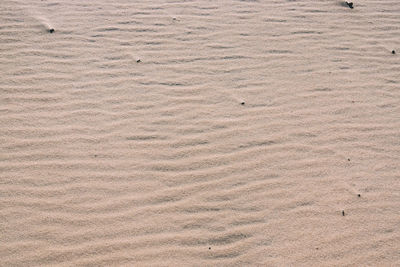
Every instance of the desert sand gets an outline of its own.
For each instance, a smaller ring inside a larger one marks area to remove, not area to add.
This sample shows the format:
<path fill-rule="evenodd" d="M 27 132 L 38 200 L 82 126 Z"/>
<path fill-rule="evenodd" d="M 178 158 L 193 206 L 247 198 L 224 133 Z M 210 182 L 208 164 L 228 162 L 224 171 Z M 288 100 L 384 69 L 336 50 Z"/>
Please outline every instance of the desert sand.
<path fill-rule="evenodd" d="M 337 0 L 223 0 L 219 1 L 149 0 L 84 1 L 76 0 L 0 0 L 0 266 L 400 266 L 400 6 L 397 0 L 371 0 L 355 1 L 353 10 Z"/>

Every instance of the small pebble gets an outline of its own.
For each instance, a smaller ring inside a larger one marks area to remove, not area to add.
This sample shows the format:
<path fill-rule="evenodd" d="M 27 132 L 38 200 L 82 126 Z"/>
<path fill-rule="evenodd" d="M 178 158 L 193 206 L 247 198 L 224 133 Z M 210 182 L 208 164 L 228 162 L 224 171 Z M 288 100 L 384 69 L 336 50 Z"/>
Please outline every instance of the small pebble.
<path fill-rule="evenodd" d="M 343 209 L 342 214 L 342 216 L 345 216 L 345 213 Z"/>
<path fill-rule="evenodd" d="M 346 3 L 351 9 L 355 8 L 353 6 L 353 2 L 350 2 L 346 1 Z"/>
<path fill-rule="evenodd" d="M 53 33 L 55 30 L 52 28 L 48 30 L 50 33 Z"/>
<path fill-rule="evenodd" d="M 174 18 L 173 16 L 173 20 L 176 20 L 175 16 Z"/>
<path fill-rule="evenodd" d="M 241 105 L 245 105 L 245 102 L 241 102 Z"/>
<path fill-rule="evenodd" d="M 396 51 L 394 50 L 392 50 L 392 54 L 396 54 Z"/>
<path fill-rule="evenodd" d="M 358 194 L 358 197 L 361 197 L 361 194 Z"/>
<path fill-rule="evenodd" d="M 140 63 L 142 61 L 139 59 L 135 62 Z"/>
<path fill-rule="evenodd" d="M 349 161 L 350 161 L 349 157 L 348 160 Z"/>
<path fill-rule="evenodd" d="M 211 250 L 211 247 L 209 247 L 209 250 Z"/>

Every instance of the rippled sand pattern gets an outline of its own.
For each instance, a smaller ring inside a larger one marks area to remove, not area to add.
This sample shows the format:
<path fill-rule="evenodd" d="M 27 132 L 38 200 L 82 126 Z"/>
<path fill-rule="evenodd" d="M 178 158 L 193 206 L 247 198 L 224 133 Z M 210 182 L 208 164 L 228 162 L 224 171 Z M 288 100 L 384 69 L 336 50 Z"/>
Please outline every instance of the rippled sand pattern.
<path fill-rule="evenodd" d="M 353 10 L 334 0 L 223 0 L 219 1 L 161 0 L 116 1 L 0 0 L 0 266 L 400 266 L 400 6 L 397 0 L 373 0 L 355 1 Z"/>

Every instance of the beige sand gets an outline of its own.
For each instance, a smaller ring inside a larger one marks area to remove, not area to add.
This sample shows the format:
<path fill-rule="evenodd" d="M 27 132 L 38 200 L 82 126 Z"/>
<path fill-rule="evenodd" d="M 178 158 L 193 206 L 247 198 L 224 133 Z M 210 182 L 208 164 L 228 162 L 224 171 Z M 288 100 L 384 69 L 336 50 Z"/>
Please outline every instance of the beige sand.
<path fill-rule="evenodd" d="M 400 6 L 397 0 L 365 0 L 356 2 L 353 10 L 334 0 L 225 0 L 221 1 L 145 0 L 90 1 L 72 0 L 0 0 L 0 7 L 0 208 L 0 266 L 400 266 L 400 53 L 392 54 L 392 49 L 400 51 Z"/>

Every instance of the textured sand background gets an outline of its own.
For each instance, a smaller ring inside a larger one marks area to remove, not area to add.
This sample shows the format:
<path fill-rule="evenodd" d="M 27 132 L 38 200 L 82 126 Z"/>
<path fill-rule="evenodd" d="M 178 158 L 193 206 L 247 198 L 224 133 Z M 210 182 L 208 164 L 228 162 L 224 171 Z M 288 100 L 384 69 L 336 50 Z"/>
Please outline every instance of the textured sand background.
<path fill-rule="evenodd" d="M 0 0 L 0 266 L 359 266 L 400 266 L 400 3 L 396 0 L 365 0 L 355 2 L 355 9 L 351 9 L 334 0 L 183 1 L 161 0 L 154 1 Z"/>

